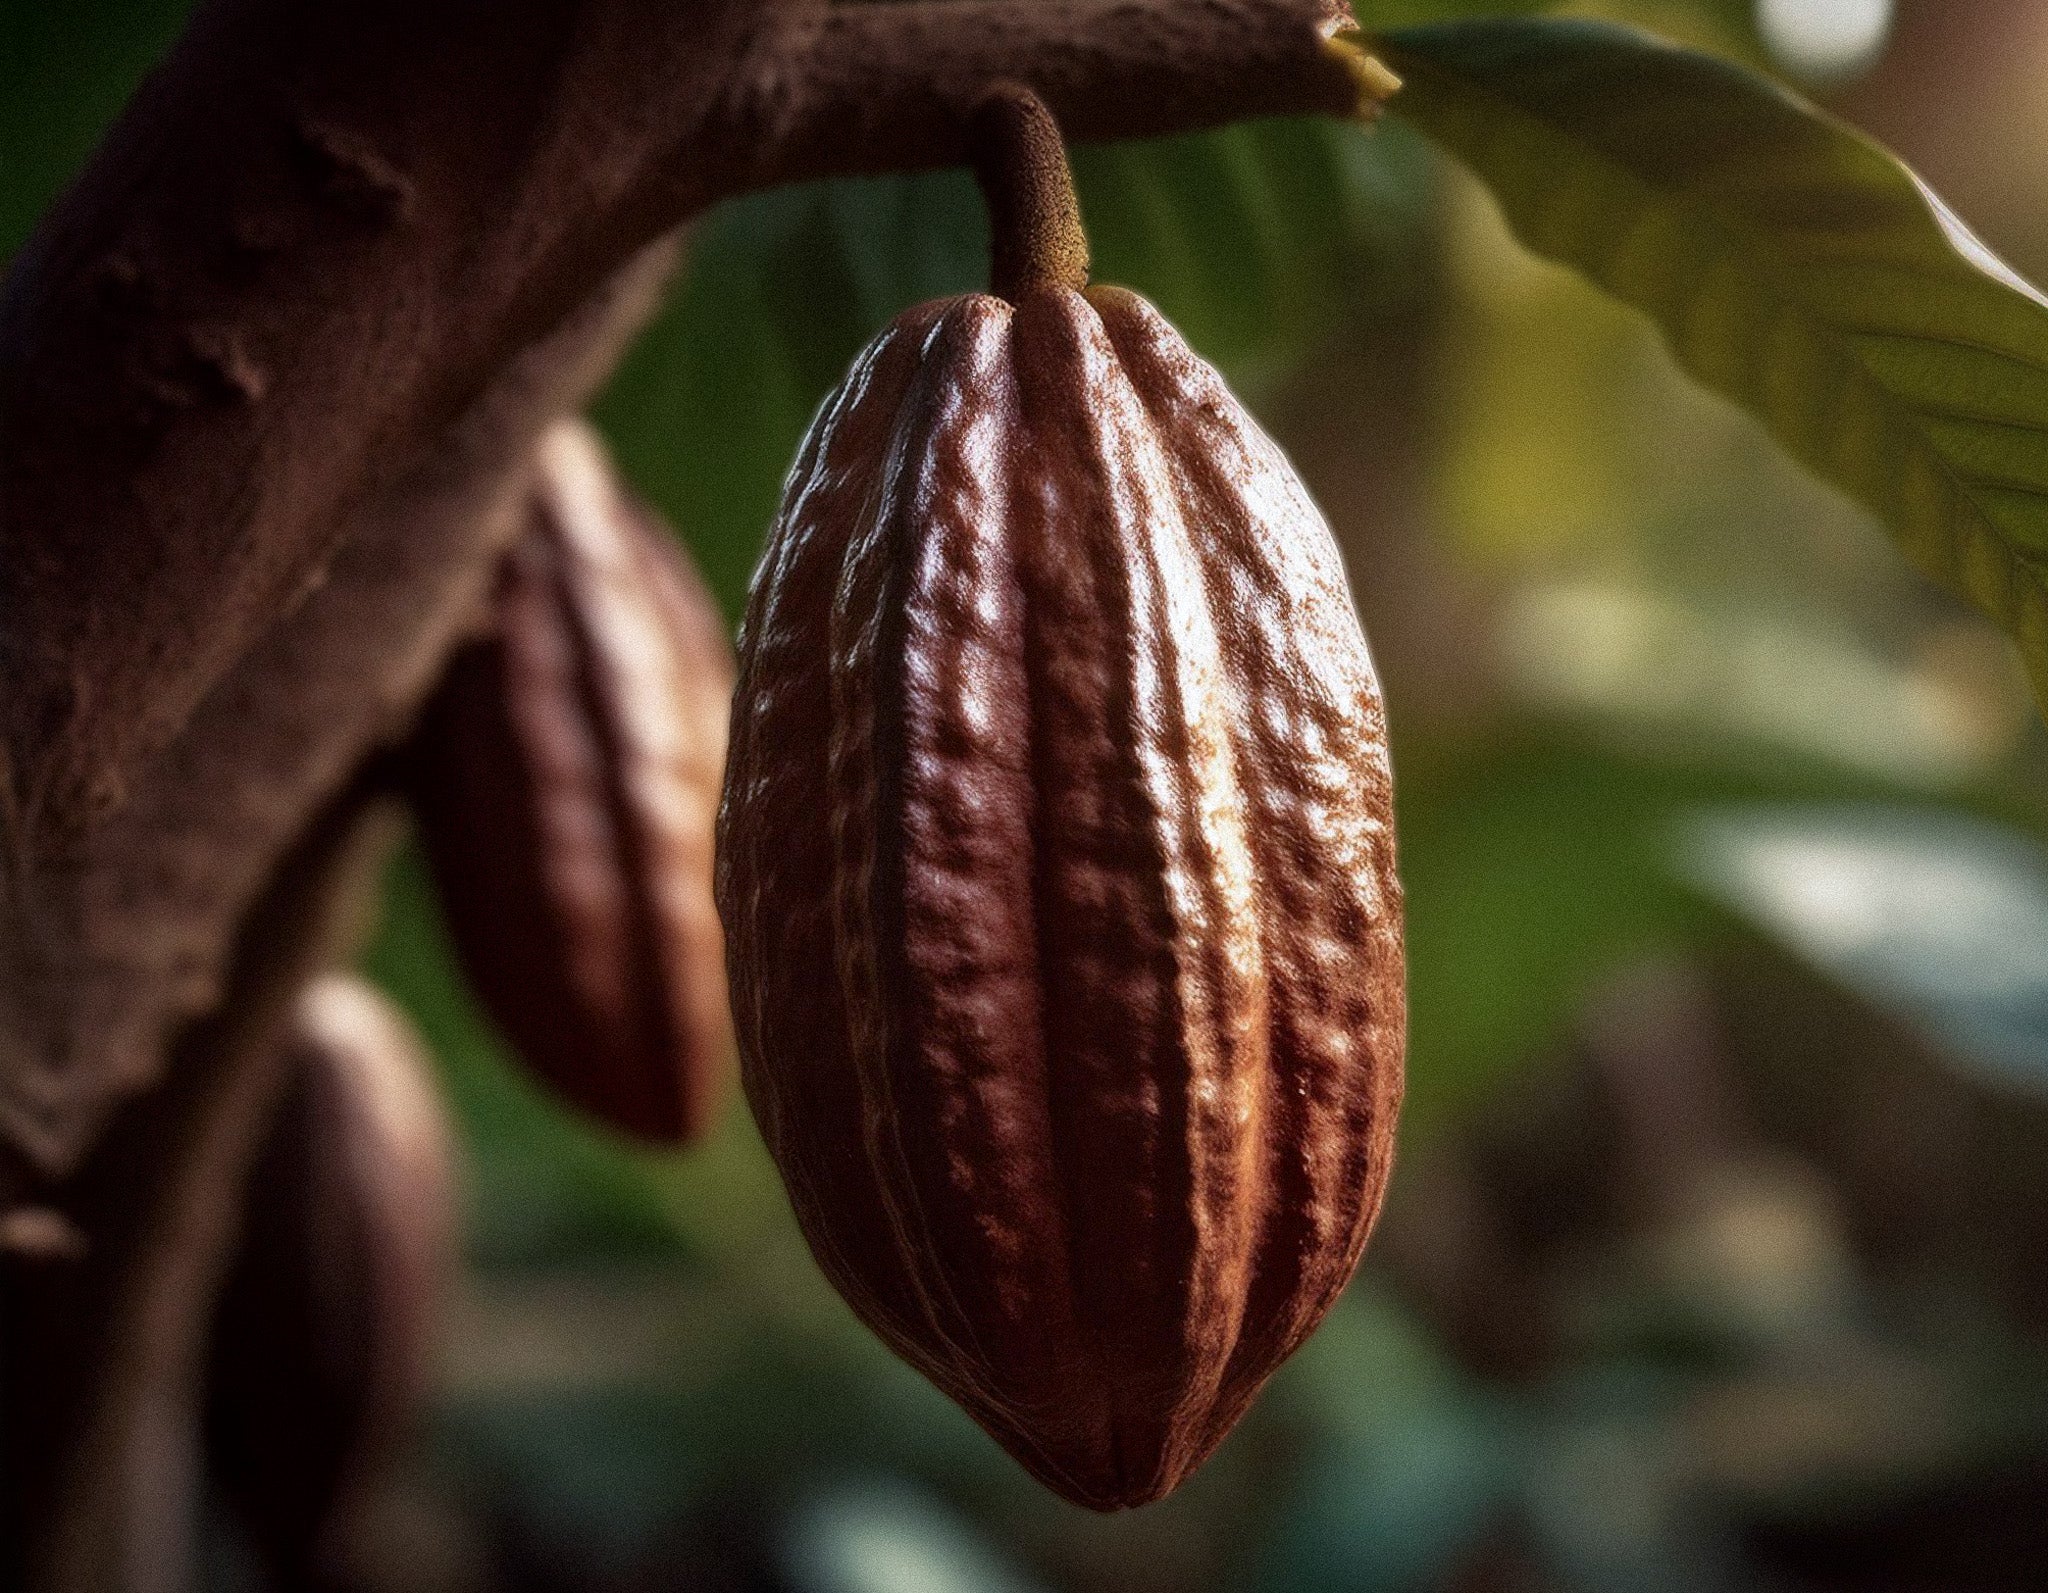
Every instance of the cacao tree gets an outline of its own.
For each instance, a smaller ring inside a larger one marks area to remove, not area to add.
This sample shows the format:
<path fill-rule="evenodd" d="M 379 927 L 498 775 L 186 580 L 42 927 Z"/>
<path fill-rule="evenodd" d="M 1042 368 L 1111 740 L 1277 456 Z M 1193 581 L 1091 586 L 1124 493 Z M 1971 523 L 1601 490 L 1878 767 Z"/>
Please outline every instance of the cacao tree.
<path fill-rule="evenodd" d="M 0 311 L 0 1432 L 8 1584 L 50 1593 L 179 1587 L 205 1427 L 221 1483 L 272 1508 L 278 1574 L 301 1576 L 360 1459 L 350 1423 L 310 1481 L 250 1462 L 280 1395 L 238 1396 L 234 1333 L 293 1334 L 248 1307 L 324 1266 L 313 1230 L 257 1207 L 292 1136 L 317 1140 L 306 1077 L 402 797 L 413 807 L 464 967 L 513 1047 L 565 1099 L 632 1135 L 678 1141 L 698 1131 L 729 1061 L 728 972 L 748 1095 L 818 1260 L 865 1320 L 1060 1492 L 1104 1509 L 1157 1498 L 1202 1460 L 1350 1277 L 1389 1173 L 1402 1052 L 1402 958 L 1382 702 L 1322 517 L 1224 384 L 1143 300 L 1090 284 L 1062 150 L 1275 118 L 1316 119 L 1352 140 L 1389 110 L 1471 168 L 1524 242 L 1651 318 L 1688 374 L 1750 413 L 1791 456 L 1879 518 L 1910 562 L 2002 626 L 2048 692 L 2048 303 L 1879 144 L 1742 64 L 1536 7 L 1327 0 L 544 0 L 506 5 L 207 0 L 8 268 Z M 916 308 L 882 331 L 817 419 L 771 532 L 743 641 L 713 907 L 713 821 L 733 664 L 701 584 L 577 419 L 657 306 L 693 223 L 740 197 L 818 179 L 972 164 L 992 217 L 991 293 Z M 381 1434 L 417 1380 L 419 1289 L 402 1280 L 364 1334 L 402 1340 L 349 1396 Z M 383 1260 L 429 1279 L 445 1223 L 426 1222 Z M 278 1375 L 310 1387 L 311 1329 Z"/>

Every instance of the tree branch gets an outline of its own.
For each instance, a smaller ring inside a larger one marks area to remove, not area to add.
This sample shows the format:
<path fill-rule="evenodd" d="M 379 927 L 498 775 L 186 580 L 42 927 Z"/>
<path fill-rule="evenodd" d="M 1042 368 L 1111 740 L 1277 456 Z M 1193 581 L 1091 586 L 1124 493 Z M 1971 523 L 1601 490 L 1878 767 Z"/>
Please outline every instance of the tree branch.
<path fill-rule="evenodd" d="M 677 254 L 672 240 L 646 248 L 548 338 L 511 362 L 414 471 L 361 503 L 322 587 L 262 637 L 213 689 L 178 736 L 146 769 L 130 802 L 68 851 L 20 871 L 0 913 L 0 1133 L 50 1178 L 66 1174 L 119 1100 L 155 1082 L 169 1036 L 219 1003 L 226 947 L 304 825 L 375 743 L 403 730 L 481 595 L 495 557 L 516 529 L 534 440 L 560 413 L 582 405 L 654 306 Z"/>
<path fill-rule="evenodd" d="M 364 1 L 347 7 L 304 7 L 295 0 L 212 0 L 16 263 L 0 303 L 0 679 L 0 813 L 15 862 L 68 844 L 126 801 L 142 771 L 236 658 L 322 576 L 361 497 L 408 472 L 505 360 L 549 330 L 632 252 L 721 196 L 803 177 L 943 164 L 959 159 L 961 98 L 995 75 L 1034 83 L 1080 138 L 1166 132 L 1255 114 L 1353 108 L 1356 83 L 1321 43 L 1343 17 L 1330 0 L 944 0 L 820 9 L 787 0 Z"/>
<path fill-rule="evenodd" d="M 913 0 L 786 11 L 736 83 L 738 98 L 721 112 L 746 133 L 737 141 L 740 165 L 721 179 L 727 193 L 805 179 L 950 166 L 966 162 L 964 114 L 993 80 L 1025 82 L 1045 100 L 1072 141 L 1109 141 L 1199 130 L 1257 117 L 1321 113 L 1345 117 L 1360 110 L 1360 81 L 1325 42 L 1354 25 L 1345 0 L 1076 0 L 1035 4 L 1004 0 Z"/>
<path fill-rule="evenodd" d="M 125 803 L 210 688 L 322 578 L 363 502 L 424 468 L 447 430 L 514 356 L 539 341 L 633 254 L 676 223 L 622 229 L 652 147 L 714 98 L 758 6 L 749 0 L 357 0 L 346 6 L 304 6 L 297 0 L 206 0 L 185 36 L 127 109 L 92 163 L 19 256 L 0 300 L 0 677 L 10 682 L 0 712 L 15 863 L 67 848 Z"/>

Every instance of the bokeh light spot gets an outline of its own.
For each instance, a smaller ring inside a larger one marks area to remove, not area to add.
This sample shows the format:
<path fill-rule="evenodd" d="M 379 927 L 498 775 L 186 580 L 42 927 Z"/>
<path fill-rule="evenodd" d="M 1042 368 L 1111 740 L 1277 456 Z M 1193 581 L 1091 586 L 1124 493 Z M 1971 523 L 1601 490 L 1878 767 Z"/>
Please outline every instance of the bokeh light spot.
<path fill-rule="evenodd" d="M 1882 49 L 1892 20 L 1892 0 L 1758 0 L 1756 24 L 1774 59 L 1787 70 L 1803 77 L 1822 79 L 1843 77 L 1870 64 Z"/>

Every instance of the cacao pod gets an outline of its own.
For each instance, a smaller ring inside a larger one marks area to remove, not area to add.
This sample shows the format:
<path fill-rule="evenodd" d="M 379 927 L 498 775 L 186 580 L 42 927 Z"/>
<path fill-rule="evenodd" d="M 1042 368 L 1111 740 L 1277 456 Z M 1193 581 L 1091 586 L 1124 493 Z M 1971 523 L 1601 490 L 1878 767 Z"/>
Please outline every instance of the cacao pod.
<path fill-rule="evenodd" d="M 500 568 L 488 633 L 459 652 L 423 713 L 404 760 L 425 853 L 457 955 L 483 1005 L 521 1059 L 559 1095 L 618 1130 L 652 1142 L 686 1142 L 704 1126 L 731 1066 L 732 1042 L 720 930 L 712 897 L 712 843 L 732 684 L 733 661 L 717 605 L 665 526 L 618 481 L 595 433 L 580 423 L 561 424 L 542 441 L 529 525 Z"/>
<path fill-rule="evenodd" d="M 452 1266 L 456 1229 L 451 1137 L 417 1036 L 374 989 L 348 976 L 315 980 L 300 997 L 287 1043 L 287 1091 L 252 1172 L 241 1241 L 213 1322 L 204 1424 L 209 1467 L 283 1586 L 306 1586 L 329 1578 L 343 1554 L 351 1510 L 404 1429 L 428 1377 L 439 1298 Z"/>
<path fill-rule="evenodd" d="M 910 309 L 879 335 L 821 409 L 790 477 L 743 625 L 717 876 L 746 1092 L 818 1262 L 857 1313 L 1046 1483 L 1077 1503 L 1108 1510 L 1161 1497 L 1203 1460 L 1331 1304 L 1355 1267 L 1390 1170 L 1404 1043 L 1403 953 L 1383 705 L 1332 536 L 1280 452 L 1158 313 L 1134 294 L 1018 271 L 1013 300 L 975 293 Z"/>

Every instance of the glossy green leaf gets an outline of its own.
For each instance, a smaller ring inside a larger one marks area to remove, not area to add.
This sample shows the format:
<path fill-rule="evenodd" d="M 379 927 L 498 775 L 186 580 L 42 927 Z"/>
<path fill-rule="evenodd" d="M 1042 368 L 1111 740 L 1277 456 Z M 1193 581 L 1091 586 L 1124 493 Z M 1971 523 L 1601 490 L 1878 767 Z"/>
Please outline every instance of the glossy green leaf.
<path fill-rule="evenodd" d="M 1859 133 L 1743 68 L 1612 26 L 1570 20 L 1445 23 L 1386 34 L 1382 47 L 1406 81 L 1398 110 L 1465 160 L 1491 187 L 1519 238 L 1537 253 L 1566 263 L 1651 316 L 1688 372 L 1754 414 L 1793 456 L 1878 514 L 1916 566 L 1976 603 L 2017 637 L 2038 685 L 2048 697 L 2048 299 L 1996 259 L 1908 169 Z"/>

